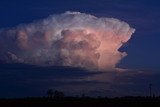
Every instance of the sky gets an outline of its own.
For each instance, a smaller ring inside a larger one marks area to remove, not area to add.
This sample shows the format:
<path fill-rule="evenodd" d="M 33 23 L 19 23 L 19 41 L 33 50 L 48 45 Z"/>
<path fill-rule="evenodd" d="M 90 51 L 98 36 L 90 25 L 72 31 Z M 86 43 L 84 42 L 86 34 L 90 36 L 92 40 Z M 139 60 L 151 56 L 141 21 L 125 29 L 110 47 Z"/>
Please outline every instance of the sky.
<path fill-rule="evenodd" d="M 93 70 L 89 71 L 87 66 L 91 64 L 86 65 L 87 69 L 82 69 L 80 65 L 76 68 L 74 68 L 72 63 L 70 67 L 63 66 L 63 64 L 58 65 L 50 67 L 32 65 L 24 63 L 20 64 L 16 63 L 5 63 L 1 60 L 0 71 L 0 97 L 13 97 L 36 96 L 43 96 L 46 94 L 46 90 L 50 88 L 59 90 L 63 91 L 68 95 L 81 95 L 83 92 L 87 95 L 92 95 L 96 96 L 100 95 L 111 96 L 142 95 L 149 95 L 149 84 L 152 83 L 153 85 L 153 91 L 156 95 L 160 94 L 159 64 L 160 56 L 160 52 L 159 48 L 160 44 L 160 35 L 159 37 L 160 32 L 159 28 L 160 18 L 159 20 L 160 15 L 159 10 L 160 12 L 160 1 L 158 0 L 100 0 L 81 0 L 77 1 L 73 0 L 25 0 L 16 0 L 12 1 L 8 0 L 0 0 L 0 29 L 6 33 L 9 29 L 13 29 L 17 32 L 23 28 L 28 29 L 31 22 L 33 26 L 38 26 L 37 23 L 41 23 L 35 21 L 44 19 L 51 20 L 46 17 L 56 17 L 54 15 L 58 15 L 56 21 L 60 18 L 64 20 L 65 15 L 60 16 L 60 14 L 65 14 L 66 11 L 75 12 L 85 13 L 84 17 L 85 16 L 92 15 L 100 19 L 101 17 L 106 18 L 115 18 L 122 21 L 126 22 L 130 27 L 128 28 L 134 28 L 135 30 L 131 37 L 118 51 L 125 51 L 127 54 L 120 62 L 116 60 L 114 64 L 117 68 L 128 69 L 123 72 L 112 71 L 114 70 L 112 68 L 110 72 L 105 72 L 101 71 L 97 72 Z M 0 42 L 4 39 L 4 34 L 0 32 Z M 4 42 L 10 46 L 11 42 L 9 41 Z M 62 41 L 59 44 L 66 43 Z M 4 56 L 1 54 L 0 59 Z M 67 24 L 72 22 L 64 22 Z M 13 47 L 13 51 L 17 51 Z M 48 28 L 44 28 L 45 31 Z M 71 33 L 75 33 L 72 30 Z M 112 58 L 115 56 L 109 56 Z M 122 23 L 120 21 L 120 26 Z M 3 44 L 0 45 L 3 47 Z M 40 30 L 42 29 L 40 26 Z M 62 32 L 66 32 L 65 30 Z M 85 22 L 81 23 L 84 24 Z"/>

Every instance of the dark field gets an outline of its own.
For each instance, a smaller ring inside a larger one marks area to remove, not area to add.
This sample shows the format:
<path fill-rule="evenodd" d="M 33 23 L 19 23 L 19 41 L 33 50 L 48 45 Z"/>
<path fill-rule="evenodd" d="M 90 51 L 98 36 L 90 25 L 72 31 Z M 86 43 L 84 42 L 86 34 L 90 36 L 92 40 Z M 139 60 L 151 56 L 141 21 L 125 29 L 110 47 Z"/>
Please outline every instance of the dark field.
<path fill-rule="evenodd" d="M 160 97 L 130 97 L 112 98 L 88 98 L 90 97 L 84 98 L 69 97 L 61 98 L 48 98 L 42 97 L 44 98 L 32 98 L 14 99 L 1 99 L 0 102 L 0 107 L 57 107 L 61 106 L 66 107 L 134 107 L 141 106 L 141 107 L 145 106 L 156 107 L 160 106 Z"/>

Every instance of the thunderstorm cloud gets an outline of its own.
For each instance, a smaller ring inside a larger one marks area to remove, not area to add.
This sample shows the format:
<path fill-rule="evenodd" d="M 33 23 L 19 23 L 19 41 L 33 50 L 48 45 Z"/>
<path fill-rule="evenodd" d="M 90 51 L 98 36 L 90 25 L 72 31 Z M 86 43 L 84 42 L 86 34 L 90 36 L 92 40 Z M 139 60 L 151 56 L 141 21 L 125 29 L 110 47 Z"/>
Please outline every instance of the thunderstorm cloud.
<path fill-rule="evenodd" d="M 84 68 L 90 70 L 102 70 L 106 71 L 115 69 L 118 62 L 128 54 L 125 52 L 120 52 L 119 48 L 130 39 L 132 34 L 134 33 L 135 29 L 131 28 L 127 23 L 113 18 L 98 18 L 92 15 L 87 14 L 78 12 L 67 12 L 62 14 L 56 15 L 52 15 L 45 19 L 41 20 L 28 24 L 22 24 L 16 27 L 8 29 L 0 29 L 0 61 L 3 61 L 7 63 L 22 63 L 43 66 L 51 65 L 56 66 L 64 66 L 79 67 Z"/>

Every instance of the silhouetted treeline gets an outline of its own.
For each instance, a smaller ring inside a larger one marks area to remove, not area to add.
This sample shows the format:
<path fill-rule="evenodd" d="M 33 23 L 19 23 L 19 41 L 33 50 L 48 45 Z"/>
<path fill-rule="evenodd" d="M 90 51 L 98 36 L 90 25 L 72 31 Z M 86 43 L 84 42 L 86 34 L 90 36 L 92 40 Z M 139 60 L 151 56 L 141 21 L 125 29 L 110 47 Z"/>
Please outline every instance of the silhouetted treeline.
<path fill-rule="evenodd" d="M 145 106 L 156 107 L 160 107 L 160 96 L 158 97 L 153 97 L 149 96 L 145 97 L 139 96 L 133 96 L 121 97 L 111 98 L 103 97 L 99 96 L 96 98 L 89 97 L 84 94 L 82 94 L 79 98 L 78 96 L 74 97 L 68 97 L 62 92 L 57 90 L 49 89 L 46 91 L 46 95 L 48 96 L 42 97 L 30 97 L 18 99 L 0 99 L 0 107 L 135 107 L 139 106 L 141 107 Z"/>
<path fill-rule="evenodd" d="M 129 96 L 131 97 L 109 98 L 97 98 L 83 97 L 85 98 L 79 97 L 65 97 L 61 98 L 57 97 L 50 97 L 32 98 L 14 99 L 1 99 L 0 102 L 0 107 L 57 107 L 61 106 L 66 107 L 125 107 L 148 106 L 153 107 L 151 106 L 157 107 L 155 106 L 159 107 L 160 105 L 160 97 L 135 97 Z"/>

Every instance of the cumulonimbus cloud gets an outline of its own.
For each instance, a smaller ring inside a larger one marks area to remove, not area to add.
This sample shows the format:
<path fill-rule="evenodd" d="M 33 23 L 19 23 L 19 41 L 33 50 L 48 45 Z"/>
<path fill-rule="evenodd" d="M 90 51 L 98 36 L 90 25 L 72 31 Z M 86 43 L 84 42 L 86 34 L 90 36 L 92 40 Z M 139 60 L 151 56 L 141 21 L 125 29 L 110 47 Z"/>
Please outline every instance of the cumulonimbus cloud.
<path fill-rule="evenodd" d="M 93 70 L 112 70 L 116 68 L 116 64 L 124 57 L 127 55 L 125 52 L 120 52 L 118 49 L 131 38 L 132 33 L 136 30 L 132 28 L 126 23 L 117 19 L 111 18 L 98 18 L 94 16 L 88 14 L 77 12 L 67 12 L 62 14 L 49 16 L 49 17 L 43 20 L 39 20 L 39 21 L 28 24 L 23 24 L 18 26 L 14 28 L 0 30 L 0 60 L 10 63 L 22 63 L 38 65 L 52 65 L 65 66 L 80 67 Z"/>

